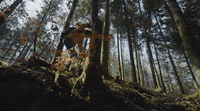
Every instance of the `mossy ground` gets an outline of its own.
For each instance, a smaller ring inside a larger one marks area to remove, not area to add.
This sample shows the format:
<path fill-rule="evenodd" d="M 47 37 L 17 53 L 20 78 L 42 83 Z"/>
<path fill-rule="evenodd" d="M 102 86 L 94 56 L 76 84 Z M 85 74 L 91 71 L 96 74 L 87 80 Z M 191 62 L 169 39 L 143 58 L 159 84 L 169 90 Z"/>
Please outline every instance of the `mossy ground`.
<path fill-rule="evenodd" d="M 137 84 L 132 83 L 128 82 L 123 82 L 117 83 L 112 80 L 103 80 L 103 83 L 98 87 L 94 89 L 90 89 L 90 93 L 86 96 L 84 94 L 84 90 L 81 86 L 79 87 L 73 87 L 78 77 L 68 76 L 74 73 L 65 73 L 59 74 L 55 84 L 55 74 L 50 69 L 38 68 L 25 68 L 22 64 L 10 66 L 6 64 L 1 62 L 0 69 L 0 103 L 1 109 L 6 109 L 3 111 L 86 111 L 90 110 L 99 111 L 198 111 L 200 108 L 200 98 L 198 94 L 188 95 L 190 96 L 182 95 L 170 95 L 163 93 L 161 93 L 141 87 Z"/>

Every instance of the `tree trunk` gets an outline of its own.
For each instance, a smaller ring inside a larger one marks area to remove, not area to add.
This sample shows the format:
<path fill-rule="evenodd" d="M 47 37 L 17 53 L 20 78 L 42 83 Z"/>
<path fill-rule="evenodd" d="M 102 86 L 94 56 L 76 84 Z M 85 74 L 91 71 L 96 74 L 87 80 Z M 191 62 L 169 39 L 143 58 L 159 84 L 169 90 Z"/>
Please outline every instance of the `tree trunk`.
<path fill-rule="evenodd" d="M 158 87 L 158 85 L 155 72 L 154 67 L 153 65 L 154 61 L 151 49 L 149 41 L 149 39 L 146 34 L 146 29 L 144 28 L 145 37 L 146 39 L 147 53 L 149 58 L 149 62 L 152 74 L 154 86 L 155 89 L 159 88 Z"/>
<path fill-rule="evenodd" d="M 141 61 L 142 61 L 140 57 L 140 51 L 138 51 L 138 57 L 140 69 L 141 81 L 141 86 L 145 87 L 146 86 L 145 82 L 145 78 L 143 69 Z"/>
<path fill-rule="evenodd" d="M 164 36 L 162 32 L 162 30 L 160 26 L 157 18 L 155 14 L 154 15 L 154 16 L 156 20 L 156 22 L 160 31 L 161 35 L 162 38 L 166 49 L 168 55 L 172 66 L 177 80 L 181 93 L 181 94 L 185 94 L 185 92 L 180 79 L 178 73 L 176 69 L 176 67 L 172 58 L 169 50 L 165 40 Z"/>
<path fill-rule="evenodd" d="M 25 58 L 28 53 L 28 50 L 29 52 L 33 44 L 33 42 L 29 42 L 29 43 L 26 48 L 27 49 L 24 49 L 23 53 L 20 57 L 20 58 L 24 58 L 25 60 Z"/>
<path fill-rule="evenodd" d="M 191 73 L 192 77 L 195 82 L 197 84 L 197 87 L 199 89 L 199 85 L 196 79 L 195 74 L 193 73 L 191 65 L 190 65 L 190 62 L 188 60 L 187 54 L 185 52 L 184 48 L 182 49 L 186 62 Z M 172 19 L 172 21 L 174 22 L 174 24 L 175 25 L 174 27 L 178 33 L 181 34 L 179 33 L 180 32 L 176 24 L 174 17 L 172 13 L 170 10 L 169 6 L 167 4 L 164 0 L 165 6 L 168 11 L 169 14 Z M 198 74 L 197 72 L 196 74 Z M 179 37 L 181 38 L 180 36 Z M 179 32 L 178 31 L 179 31 Z M 183 46 L 182 46 L 183 47 Z"/>
<path fill-rule="evenodd" d="M 103 74 L 105 79 L 109 79 L 113 78 L 109 75 L 108 67 L 109 63 L 108 64 L 109 50 L 109 41 L 107 39 L 109 36 L 109 1 L 111 0 L 106 0 L 106 11 L 105 20 L 104 29 L 102 41 L 101 52 L 102 53 L 101 56 L 101 64 L 102 74 Z"/>
<path fill-rule="evenodd" d="M 83 88 L 85 96 L 90 96 L 90 100 L 92 101 L 96 101 L 97 100 L 93 99 L 95 95 L 100 97 L 102 95 L 97 95 L 91 90 L 96 90 L 96 91 L 100 89 L 102 84 L 103 84 L 102 80 L 102 76 L 100 72 L 100 65 L 101 43 L 101 39 L 100 39 L 97 37 L 94 38 L 91 38 L 90 48 L 89 55 L 86 59 L 85 66 L 83 70 L 82 74 L 79 78 L 80 81 L 83 86 Z M 101 20 L 99 20 L 98 15 L 98 0 L 92 0 L 92 25 L 94 26 L 93 28 L 93 32 L 97 32 L 98 34 L 102 34 L 102 26 L 103 24 Z"/>
<path fill-rule="evenodd" d="M 133 26 L 131 27 L 132 31 L 131 29 L 132 32 L 132 36 L 135 50 L 136 60 L 137 66 L 136 64 L 137 70 L 137 74 L 136 72 L 137 76 L 137 80 L 140 85 L 141 85 L 141 82 L 139 70 L 139 65 L 138 61 L 139 63 L 138 58 L 138 49 L 137 36 L 135 28 L 135 26 Z M 131 19 L 133 22 L 134 24 L 134 16 L 132 13 L 131 18 Z M 133 6 L 133 8 L 134 8 L 134 7 Z"/>
<path fill-rule="evenodd" d="M 31 43 L 28 41 L 27 40 L 21 52 L 18 56 L 17 59 L 21 58 L 22 55 L 27 47 L 28 43 Z"/>
<path fill-rule="evenodd" d="M 118 30 L 119 30 L 117 26 L 117 45 L 118 59 L 118 69 L 119 75 L 119 79 L 122 80 L 122 75 L 121 70 L 122 72 L 121 65 L 121 60 L 120 55 L 120 51 L 119 48 L 120 50 L 119 43 L 119 39 L 120 41 L 119 36 L 119 35 L 122 36 L 120 35 Z"/>
<path fill-rule="evenodd" d="M 135 28 L 137 27 L 133 26 L 131 28 L 133 43 L 133 47 L 135 48 L 135 52 L 136 60 L 135 58 L 136 62 L 136 66 L 137 70 L 136 69 L 137 79 L 138 82 L 141 86 L 141 76 L 139 72 L 140 71 L 139 66 L 138 50 L 137 36 L 136 29 Z M 131 15 L 131 22 L 132 20 L 134 25 L 135 19 L 135 14 L 134 16 L 135 12 L 134 14 L 135 10 L 133 10 L 133 13 Z M 130 8 L 134 9 L 135 8 L 135 4 L 133 1 L 131 5 L 133 6 Z"/>
<path fill-rule="evenodd" d="M 55 54 L 51 62 L 51 63 L 55 63 L 57 59 L 58 56 L 59 58 L 62 54 L 64 44 L 63 43 L 63 39 L 65 35 L 64 32 L 66 30 L 69 28 L 70 22 L 73 17 L 73 16 L 75 9 L 76 5 L 78 2 L 78 0 L 74 0 L 69 14 L 66 22 L 62 33 L 59 42 L 58 40 L 58 44 L 57 49 L 56 48 Z"/>
<path fill-rule="evenodd" d="M 51 52 L 51 48 L 53 47 L 53 43 L 55 42 L 56 38 L 55 36 L 51 44 L 51 46 L 49 46 L 44 57 L 45 59 L 50 52 Z"/>
<path fill-rule="evenodd" d="M 117 27 L 117 43 L 118 57 L 118 71 L 119 79 L 122 80 L 121 66 L 120 56 L 120 52 L 119 41 L 119 36 L 118 25 Z"/>
<path fill-rule="evenodd" d="M 149 60 L 149 62 L 152 74 L 153 82 L 155 90 L 156 89 L 158 88 L 158 85 L 155 72 L 153 64 L 154 64 L 154 61 L 151 49 L 150 44 L 149 37 L 148 39 L 146 29 L 145 20 L 142 20 L 142 24 L 141 22 L 142 26 L 142 27 L 144 31 L 144 35 L 146 40 L 147 52 Z M 139 6 L 140 15 L 143 17 L 144 17 L 142 13 L 142 11 L 139 0 L 138 0 Z M 146 18 L 141 18 L 144 19 Z"/>
<path fill-rule="evenodd" d="M 7 9 L 4 13 L 1 13 L 0 18 L 0 25 L 1 25 L 6 22 L 8 17 L 16 8 L 23 0 L 15 0 L 15 2 L 13 2 L 13 4 L 8 8 Z"/>
<path fill-rule="evenodd" d="M 135 27 L 132 27 L 132 32 L 134 44 L 135 50 L 136 60 L 137 66 L 136 64 L 137 70 L 137 76 L 138 78 L 137 79 L 139 84 L 141 85 L 141 79 L 139 71 L 139 60 L 138 55 L 139 57 L 138 52 L 138 48 L 137 37 L 135 29 Z"/>
<path fill-rule="evenodd" d="M 121 32 L 120 30 L 120 48 L 121 56 L 120 54 L 121 58 L 121 70 L 122 78 L 123 82 L 125 79 L 124 76 L 125 78 L 124 69 L 124 65 L 123 54 L 122 47 L 122 43 L 121 39 L 122 41 Z"/>
<path fill-rule="evenodd" d="M 197 86 L 198 90 L 199 89 L 199 85 L 196 79 L 195 75 L 192 70 L 192 66 L 191 68 L 189 61 L 188 62 L 188 58 L 183 48 L 184 59 L 185 58 L 187 64 L 191 74 L 194 81 Z"/>
<path fill-rule="evenodd" d="M 192 32 L 182 12 L 177 2 L 175 1 L 177 0 L 167 0 L 169 5 L 169 7 L 171 11 L 171 13 L 172 13 L 177 26 L 183 43 L 184 48 L 187 53 L 189 59 L 200 81 L 200 51 L 198 51 L 200 48 L 198 41 L 192 33 Z"/>
<path fill-rule="evenodd" d="M 131 70 L 133 81 L 133 82 L 137 82 L 136 71 L 135 66 L 133 53 L 132 44 L 130 32 L 129 24 L 127 23 L 126 24 L 127 33 L 128 37 L 129 51 L 131 64 L 131 68 L 132 72 Z M 127 22 L 128 21 L 127 13 L 126 8 L 126 4 L 125 0 L 123 0 L 124 10 L 125 14 L 125 18 Z"/>
<path fill-rule="evenodd" d="M 169 73 L 167 73 L 169 79 L 169 83 L 171 86 L 172 92 L 175 93 L 176 92 L 174 88 L 174 85 L 172 84 L 172 80 Z"/>
<path fill-rule="evenodd" d="M 157 78 L 156 78 L 158 85 L 158 87 L 161 87 L 162 86 L 160 78 L 157 71 L 153 57 L 153 53 L 152 56 L 152 58 L 153 62 L 152 60 L 153 66 L 153 67 L 155 74 Z"/>
<path fill-rule="evenodd" d="M 39 55 L 41 56 L 45 53 L 43 52 L 46 52 L 48 47 L 50 47 L 51 43 L 50 41 L 49 43 L 44 46 Z"/>
<path fill-rule="evenodd" d="M 36 53 L 37 42 L 37 38 L 40 33 L 40 27 L 38 26 L 35 30 L 35 32 L 34 37 L 35 35 L 34 39 L 34 43 L 33 52 L 33 58 L 34 56 L 33 60 L 35 60 L 33 62 L 37 61 L 36 60 L 36 55 L 37 51 Z M 53 2 L 53 0 L 51 0 L 48 6 L 48 8 L 41 20 L 40 19 L 40 24 L 42 24 L 46 17 L 46 16 L 50 9 Z"/>
<path fill-rule="evenodd" d="M 169 69 L 167 65 L 166 64 L 164 59 L 162 59 L 163 66 L 166 70 L 166 71 L 169 81 L 168 83 L 171 84 L 168 86 L 168 90 L 169 89 L 171 88 L 172 90 L 173 93 L 175 93 L 175 90 L 173 86 L 171 78 L 169 74 Z M 170 85 L 172 86 L 170 87 Z"/>
<path fill-rule="evenodd" d="M 160 75 L 160 79 L 162 80 L 160 80 L 162 84 L 161 87 L 162 85 L 162 89 L 166 94 L 166 88 L 163 77 L 160 64 L 158 56 L 157 46 L 156 48 L 155 42 L 154 45 L 156 57 L 158 64 L 159 71 Z"/>
<path fill-rule="evenodd" d="M 20 48 L 18 46 L 15 50 L 15 51 L 10 59 L 8 63 L 14 63 L 10 61 L 15 60 L 13 58 L 15 57 L 17 52 L 18 52 Z"/>
<path fill-rule="evenodd" d="M 12 44 L 13 46 L 13 41 L 11 44 L 9 40 L 5 40 L 7 41 L 3 43 L 3 48 L 11 48 Z M 9 56 L 10 54 L 9 55 L 9 50 L 5 49 L 7 50 L 4 50 L 3 54 L 1 55 L 3 55 L 2 58 L 5 58 L 5 56 Z"/>

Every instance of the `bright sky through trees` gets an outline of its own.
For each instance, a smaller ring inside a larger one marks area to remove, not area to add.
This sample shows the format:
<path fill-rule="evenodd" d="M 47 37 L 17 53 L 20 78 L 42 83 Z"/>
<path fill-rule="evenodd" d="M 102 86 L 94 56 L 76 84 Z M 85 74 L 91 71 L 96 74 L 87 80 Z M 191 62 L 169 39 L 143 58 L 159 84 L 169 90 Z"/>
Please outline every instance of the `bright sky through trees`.
<path fill-rule="evenodd" d="M 43 0 L 36 0 L 32 1 L 28 0 L 26 1 L 25 2 L 25 9 L 31 18 L 32 17 L 36 17 L 37 13 L 37 11 L 41 11 L 43 9 L 41 8 L 43 4 Z"/>

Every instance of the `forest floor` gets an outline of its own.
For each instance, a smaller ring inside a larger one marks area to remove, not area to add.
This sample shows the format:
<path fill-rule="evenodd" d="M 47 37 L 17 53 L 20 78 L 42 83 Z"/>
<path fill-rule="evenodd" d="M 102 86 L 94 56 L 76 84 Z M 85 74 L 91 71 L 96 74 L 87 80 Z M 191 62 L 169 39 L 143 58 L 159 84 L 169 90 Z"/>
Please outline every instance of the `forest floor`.
<path fill-rule="evenodd" d="M 196 111 L 200 110 L 200 98 L 198 93 L 191 95 L 177 95 L 169 94 L 158 92 L 141 87 L 137 84 L 129 82 L 122 82 L 118 83 L 114 80 L 103 80 L 102 87 L 97 90 L 90 90 L 91 95 L 85 96 L 84 91 L 80 86 L 76 88 L 74 87 L 77 77 L 73 76 L 69 76 L 69 73 L 60 74 L 57 77 L 56 74 L 48 69 L 40 67 L 35 68 L 31 67 L 25 67 L 24 64 L 8 65 L 4 62 L 0 62 L 0 105 L 1 111 Z"/>

